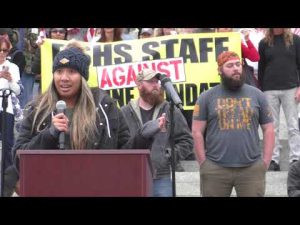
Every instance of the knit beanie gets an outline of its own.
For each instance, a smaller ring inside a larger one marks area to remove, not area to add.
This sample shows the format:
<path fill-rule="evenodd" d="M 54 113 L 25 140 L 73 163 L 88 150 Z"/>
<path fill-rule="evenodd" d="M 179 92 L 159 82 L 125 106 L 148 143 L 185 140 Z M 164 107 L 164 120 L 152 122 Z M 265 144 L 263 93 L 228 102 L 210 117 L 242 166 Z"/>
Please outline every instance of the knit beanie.
<path fill-rule="evenodd" d="M 53 74 L 57 69 L 64 68 L 71 68 L 77 71 L 87 80 L 89 79 L 89 66 L 91 61 L 89 55 L 84 54 L 81 50 L 77 48 L 72 47 L 61 51 L 55 56 L 53 63 Z"/>

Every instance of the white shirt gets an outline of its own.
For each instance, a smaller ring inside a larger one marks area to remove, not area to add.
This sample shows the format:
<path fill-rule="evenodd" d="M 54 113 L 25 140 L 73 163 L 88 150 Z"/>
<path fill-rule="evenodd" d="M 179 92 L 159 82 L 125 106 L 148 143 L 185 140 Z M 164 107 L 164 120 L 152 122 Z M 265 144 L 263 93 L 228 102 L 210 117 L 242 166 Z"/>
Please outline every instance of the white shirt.
<path fill-rule="evenodd" d="M 8 80 L 4 78 L 0 78 L 0 90 L 3 89 L 8 89 L 12 90 L 15 94 L 15 95 L 19 95 L 21 91 L 21 89 L 18 83 L 16 83 L 20 81 L 20 75 L 18 66 L 16 64 L 9 62 L 11 61 L 6 60 L 3 64 L 0 64 L 0 71 L 2 71 L 4 67 L 8 67 L 8 71 L 9 71 L 12 77 L 12 81 L 8 81 Z M 6 111 L 11 114 L 15 114 L 13 112 L 13 108 L 11 100 L 11 96 L 9 94 L 8 101 L 8 105 Z M 0 111 L 3 111 L 2 104 L 2 91 L 0 91 Z"/>

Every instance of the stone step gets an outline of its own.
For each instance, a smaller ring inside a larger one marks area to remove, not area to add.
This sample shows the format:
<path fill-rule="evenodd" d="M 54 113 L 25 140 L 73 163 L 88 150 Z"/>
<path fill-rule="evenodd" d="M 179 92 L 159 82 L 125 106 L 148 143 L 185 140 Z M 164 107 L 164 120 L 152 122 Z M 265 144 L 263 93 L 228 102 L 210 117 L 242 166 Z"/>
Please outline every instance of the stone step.
<path fill-rule="evenodd" d="M 179 197 L 200 197 L 200 176 L 199 172 L 176 172 L 175 176 L 176 182 L 176 196 Z M 267 172 L 266 177 L 266 190 L 265 197 L 287 197 L 287 171 L 281 171 L 279 172 Z M 236 194 L 234 190 L 233 189 L 232 197 L 236 196 Z"/>
<path fill-rule="evenodd" d="M 176 175 L 176 197 L 200 197 L 200 176 L 199 172 L 176 172 L 175 177 Z M 266 179 L 266 190 L 265 197 L 287 197 L 287 187 L 286 183 L 287 179 L 287 172 L 285 171 L 281 171 L 279 172 L 267 172 Z M 231 196 L 236 198 L 236 194 L 234 189 Z M 12 197 L 18 197 L 18 196 L 15 192 Z"/>

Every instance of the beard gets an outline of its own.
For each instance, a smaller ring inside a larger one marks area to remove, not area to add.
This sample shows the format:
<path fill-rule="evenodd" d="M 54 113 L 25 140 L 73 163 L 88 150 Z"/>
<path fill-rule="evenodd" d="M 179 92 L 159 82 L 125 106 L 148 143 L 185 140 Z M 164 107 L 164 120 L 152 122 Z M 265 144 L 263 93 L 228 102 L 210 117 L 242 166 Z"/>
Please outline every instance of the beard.
<path fill-rule="evenodd" d="M 221 82 L 224 86 L 230 90 L 235 91 L 239 89 L 241 87 L 242 87 L 245 82 L 245 75 L 244 73 L 240 73 L 236 72 L 236 73 L 232 75 L 240 74 L 240 79 L 238 80 L 231 78 L 233 77 L 228 77 L 222 72 L 220 76 L 221 76 Z"/>
<path fill-rule="evenodd" d="M 160 89 L 155 89 L 150 92 L 146 90 L 146 89 L 142 87 L 140 91 L 140 96 L 143 100 L 151 105 L 155 106 L 163 102 L 164 100 L 164 90 Z"/>

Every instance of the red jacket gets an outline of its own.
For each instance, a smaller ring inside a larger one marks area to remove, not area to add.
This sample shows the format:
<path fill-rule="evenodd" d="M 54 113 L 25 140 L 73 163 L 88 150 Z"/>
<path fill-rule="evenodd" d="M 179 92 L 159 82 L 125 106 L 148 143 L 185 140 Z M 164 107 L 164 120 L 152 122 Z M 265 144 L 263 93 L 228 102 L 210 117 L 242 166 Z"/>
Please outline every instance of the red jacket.
<path fill-rule="evenodd" d="M 259 61 L 260 57 L 258 52 L 254 45 L 253 44 L 249 39 L 247 42 L 246 40 L 246 45 L 242 43 L 242 57 L 248 59 L 253 62 L 255 62 Z"/>

